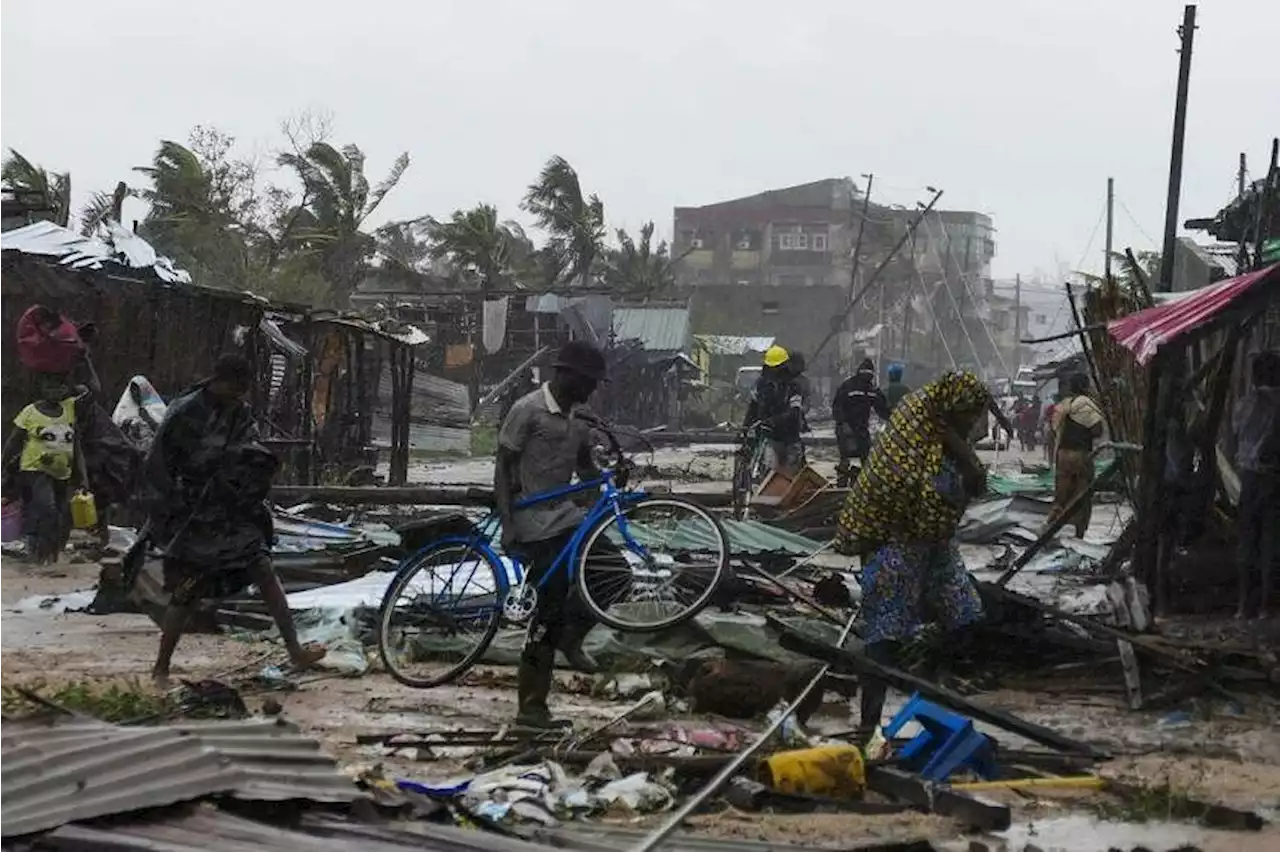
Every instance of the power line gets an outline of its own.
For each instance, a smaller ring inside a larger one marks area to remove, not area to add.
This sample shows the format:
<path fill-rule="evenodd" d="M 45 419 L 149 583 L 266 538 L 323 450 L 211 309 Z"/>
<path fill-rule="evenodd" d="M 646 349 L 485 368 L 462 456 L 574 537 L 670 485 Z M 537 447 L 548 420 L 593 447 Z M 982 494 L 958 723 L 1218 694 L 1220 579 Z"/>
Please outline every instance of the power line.
<path fill-rule="evenodd" d="M 1156 242 L 1142 227 L 1123 201 L 1117 198 L 1122 210 L 1128 217 L 1130 221 L 1147 240 L 1151 244 L 1153 248 L 1157 246 Z"/>
<path fill-rule="evenodd" d="M 1105 202 L 1100 211 L 1099 216 L 1094 226 L 1085 249 L 1075 267 L 1077 269 L 1081 269 L 1087 257 L 1091 250 L 1100 226 L 1105 218 L 1106 210 Z"/>
<path fill-rule="evenodd" d="M 1008 364 L 1005 361 L 998 345 L 984 319 L 980 315 L 978 318 L 983 329 L 1002 368 L 1007 375 L 1009 372 Z M 960 274 L 960 278 L 962 285 L 972 301 L 977 305 L 977 298 L 967 283 L 965 271 L 960 268 L 958 262 L 952 257 L 953 262 Z M 947 230 L 946 223 L 940 220 L 939 225 L 950 246 L 950 236 Z M 962 327 L 965 329 L 967 337 L 967 325 L 962 314 L 957 305 L 957 311 Z M 926 222 L 931 238 L 933 237 L 931 226 Z M 980 361 L 975 348 L 975 358 Z M 948 288 L 948 293 L 950 296 L 950 288 Z M 952 300 L 954 304 L 954 296 Z"/>

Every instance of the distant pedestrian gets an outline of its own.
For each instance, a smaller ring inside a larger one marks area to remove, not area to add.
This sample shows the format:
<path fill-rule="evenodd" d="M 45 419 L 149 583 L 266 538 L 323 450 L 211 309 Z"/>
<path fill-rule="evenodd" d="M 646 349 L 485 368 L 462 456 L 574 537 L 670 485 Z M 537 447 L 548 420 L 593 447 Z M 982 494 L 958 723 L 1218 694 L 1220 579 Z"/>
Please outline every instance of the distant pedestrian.
<path fill-rule="evenodd" d="M 1067 380 L 1068 395 L 1055 407 L 1053 416 L 1054 434 L 1055 499 L 1047 521 L 1053 522 L 1067 509 L 1068 505 L 1091 486 L 1094 478 L 1093 443 L 1102 434 L 1104 419 L 1101 409 L 1087 394 L 1089 387 L 1087 375 L 1076 373 Z M 1077 537 L 1083 538 L 1088 527 L 1091 513 L 1091 498 L 1086 498 L 1069 521 L 1074 524 Z"/>
<path fill-rule="evenodd" d="M 854 459 L 860 467 L 864 463 L 871 448 L 870 417 L 873 412 L 886 422 L 889 418 L 889 406 L 885 395 L 877 385 L 875 363 L 869 358 L 862 362 L 855 373 L 844 381 L 835 392 L 832 405 L 832 413 L 835 425 L 839 457 L 837 468 L 837 487 L 848 487 L 851 481 Z"/>
<path fill-rule="evenodd" d="M 1023 451 L 1032 451 L 1036 449 L 1040 428 L 1040 417 L 1042 405 L 1039 395 L 1035 395 L 1029 401 L 1024 401 L 1021 408 L 1016 417 L 1016 421 Z"/>
<path fill-rule="evenodd" d="M 888 383 L 885 389 L 884 393 L 888 406 L 891 412 L 904 397 L 911 393 L 911 388 L 903 382 L 904 366 L 897 361 L 888 365 L 887 372 Z"/>
<path fill-rule="evenodd" d="M 1254 357 L 1251 369 L 1252 388 L 1238 404 L 1233 417 L 1237 438 L 1236 465 L 1240 476 L 1241 488 L 1237 526 L 1237 566 L 1239 585 L 1237 617 L 1245 617 L 1249 608 L 1249 599 L 1255 576 L 1259 578 L 1259 617 L 1267 617 L 1273 579 L 1280 551 L 1277 545 L 1280 538 L 1280 355 L 1274 352 L 1263 352 Z"/>

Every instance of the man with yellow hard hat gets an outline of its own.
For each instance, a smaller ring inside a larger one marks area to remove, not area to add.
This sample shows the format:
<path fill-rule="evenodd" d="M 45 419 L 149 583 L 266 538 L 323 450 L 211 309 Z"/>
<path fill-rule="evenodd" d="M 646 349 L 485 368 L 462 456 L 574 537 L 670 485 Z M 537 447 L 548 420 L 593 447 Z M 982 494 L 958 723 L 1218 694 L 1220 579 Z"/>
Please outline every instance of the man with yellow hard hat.
<path fill-rule="evenodd" d="M 774 344 L 764 352 L 761 374 L 753 390 L 746 417 L 746 427 L 759 422 L 769 431 L 771 448 L 775 459 L 774 468 L 793 477 L 805 464 L 805 455 L 801 436 L 804 420 L 804 393 L 791 366 L 791 356 L 784 347 Z"/>

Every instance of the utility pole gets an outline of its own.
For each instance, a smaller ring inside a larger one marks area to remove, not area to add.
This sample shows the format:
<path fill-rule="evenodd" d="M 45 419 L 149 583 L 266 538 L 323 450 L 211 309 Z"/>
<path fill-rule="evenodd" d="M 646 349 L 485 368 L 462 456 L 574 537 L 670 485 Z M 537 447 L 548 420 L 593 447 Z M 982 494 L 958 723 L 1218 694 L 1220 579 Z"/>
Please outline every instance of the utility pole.
<path fill-rule="evenodd" d="M 1239 154 L 1239 166 L 1237 176 L 1237 199 L 1244 195 L 1247 167 L 1247 160 L 1245 151 Z"/>
<path fill-rule="evenodd" d="M 1111 267 L 1113 247 L 1114 193 L 1114 178 L 1108 177 L 1107 181 L 1105 249 L 1104 258 L 1104 283 L 1109 285 L 1111 281 Z"/>
<path fill-rule="evenodd" d="M 1161 292 L 1172 292 L 1173 283 L 1174 261 L 1182 171 L 1189 83 L 1197 7 L 1193 4 L 1185 5 L 1183 22 L 1178 31 L 1181 39 L 1179 73 L 1176 98 L 1161 264 L 1161 273 L 1157 289 Z"/>
<path fill-rule="evenodd" d="M 1015 365 L 1014 378 L 1016 379 L 1021 366 L 1021 289 L 1020 274 L 1015 274 L 1015 300 L 1014 323 L 1014 367 Z"/>
<path fill-rule="evenodd" d="M 864 196 L 860 221 L 851 259 L 850 294 L 850 310 L 846 313 L 845 325 L 851 337 L 855 331 L 855 321 L 852 310 L 854 295 L 858 290 L 860 266 L 860 255 L 867 222 L 872 185 L 874 180 L 874 173 L 861 175 L 867 180 Z M 838 370 L 842 368 L 841 362 L 847 353 L 838 352 L 835 360 Z M 852 367 L 852 364 L 846 366 Z"/>

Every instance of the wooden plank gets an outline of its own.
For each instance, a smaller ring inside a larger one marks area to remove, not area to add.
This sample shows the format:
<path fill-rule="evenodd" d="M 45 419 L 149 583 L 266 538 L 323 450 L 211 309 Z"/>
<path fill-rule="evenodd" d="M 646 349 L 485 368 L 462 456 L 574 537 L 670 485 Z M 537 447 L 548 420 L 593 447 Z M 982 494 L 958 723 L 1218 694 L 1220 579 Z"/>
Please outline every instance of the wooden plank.
<path fill-rule="evenodd" d="M 878 663 L 853 650 L 837 648 L 800 632 L 770 615 L 767 619 L 772 627 L 780 633 L 780 642 L 784 648 L 813 657 L 841 669 L 876 676 L 901 691 L 919 694 L 964 714 L 1012 732 L 1029 740 L 1062 751 L 1102 759 L 1108 756 L 1107 752 L 1088 743 L 1070 738 L 1048 728 L 1022 719 L 1010 713 L 980 704 L 947 688 L 895 668 Z"/>
<path fill-rule="evenodd" d="M 338 486 L 316 485 L 275 485 L 270 495 L 276 502 L 292 504 L 307 501 L 317 501 L 341 504 L 390 505 L 484 505 L 483 496 L 491 494 L 491 488 L 459 486 L 453 487 L 429 486 Z M 733 505 L 731 492 L 696 492 L 692 491 L 664 492 L 653 490 L 652 493 L 686 499 L 708 508 L 727 507 Z"/>
<path fill-rule="evenodd" d="M 875 792 L 908 802 L 927 812 L 949 817 L 981 831 L 1003 831 L 1011 826 L 1011 813 L 1008 806 L 944 786 L 934 785 L 904 771 L 884 766 L 870 766 L 867 773 L 868 788 Z"/>

